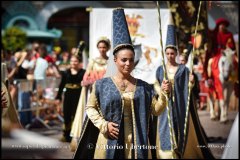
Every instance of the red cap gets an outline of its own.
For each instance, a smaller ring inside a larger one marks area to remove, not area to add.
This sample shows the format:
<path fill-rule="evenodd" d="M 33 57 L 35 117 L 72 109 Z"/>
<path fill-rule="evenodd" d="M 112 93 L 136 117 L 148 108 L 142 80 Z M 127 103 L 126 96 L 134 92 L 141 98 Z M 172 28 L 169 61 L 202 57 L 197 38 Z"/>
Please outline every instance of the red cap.
<path fill-rule="evenodd" d="M 216 21 L 216 25 L 219 26 L 221 24 L 225 24 L 226 26 L 227 27 L 228 27 L 230 23 L 229 22 L 227 19 L 223 18 L 218 18 Z"/>
<path fill-rule="evenodd" d="M 52 60 L 52 56 L 51 58 L 48 54 L 44 59 L 49 63 L 54 63 L 53 58 Z"/>

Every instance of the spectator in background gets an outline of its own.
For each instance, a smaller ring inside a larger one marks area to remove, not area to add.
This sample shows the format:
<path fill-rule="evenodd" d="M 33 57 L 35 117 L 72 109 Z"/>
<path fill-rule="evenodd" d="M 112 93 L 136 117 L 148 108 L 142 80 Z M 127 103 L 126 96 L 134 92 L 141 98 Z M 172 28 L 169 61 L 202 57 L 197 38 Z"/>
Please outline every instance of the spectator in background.
<path fill-rule="evenodd" d="M 13 99 L 13 102 L 15 102 L 15 98 L 17 93 L 17 89 L 15 85 L 13 83 L 14 78 L 13 80 L 13 78 L 17 71 L 17 60 L 13 55 L 11 51 L 7 50 L 2 50 L 2 56 L 3 56 L 1 60 L 1 62 L 5 63 L 6 64 L 7 74 L 8 77 L 5 78 L 8 78 L 8 82 L 7 86 L 8 84 L 10 94 Z"/>
<path fill-rule="evenodd" d="M 54 62 L 49 62 L 48 65 L 48 69 L 47 67 L 46 73 L 47 77 L 50 77 L 61 78 L 61 76 L 57 66 L 56 66 Z"/>
<path fill-rule="evenodd" d="M 9 84 L 8 85 L 10 94 L 14 104 L 17 104 L 18 109 L 19 107 L 19 94 L 22 94 L 18 92 L 18 88 L 15 82 L 13 81 L 16 79 L 26 79 L 27 74 L 28 70 L 28 68 L 24 66 L 24 62 L 27 57 L 28 53 L 24 51 L 19 51 L 15 53 L 13 57 L 11 53 L 12 52 L 7 52 L 6 56 L 4 61 L 7 63 L 8 76 L 7 76 Z M 18 102 L 16 103 L 17 99 L 17 97 L 18 97 Z"/>
<path fill-rule="evenodd" d="M 33 44 L 32 42 L 32 55 L 33 53 L 32 59 L 35 60 L 40 56 L 38 49 L 39 49 L 39 43 L 38 42 L 34 42 Z"/>
<path fill-rule="evenodd" d="M 32 52 L 29 50 L 26 51 L 28 52 L 20 52 L 15 54 L 15 57 L 18 53 L 19 54 L 23 57 L 24 57 L 22 64 L 18 67 L 18 70 L 14 77 L 15 81 L 16 79 L 16 83 L 18 90 L 18 110 L 20 111 L 26 109 L 30 109 L 31 105 L 30 106 L 31 100 L 31 93 L 30 91 L 32 86 L 29 86 L 30 82 L 29 84 L 27 80 L 28 73 L 29 75 L 30 70 L 33 70 L 35 61 L 34 59 L 30 60 L 32 57 Z M 22 125 L 25 126 L 31 123 L 32 119 L 32 115 L 31 111 L 23 111 L 19 113 L 20 119 Z M 28 88 L 28 90 L 25 89 Z"/>
<path fill-rule="evenodd" d="M 26 51 L 22 52 L 18 52 L 14 55 L 17 56 L 17 54 L 20 54 L 21 58 L 24 58 L 18 62 L 22 61 L 21 65 L 20 65 L 18 70 L 14 77 L 14 79 L 33 79 L 33 77 L 28 77 L 28 74 L 32 72 L 33 72 L 35 63 L 35 61 L 33 57 L 34 55 L 32 54 L 32 50 L 27 49 Z"/>
<path fill-rule="evenodd" d="M 53 58 L 56 65 L 59 65 L 61 61 L 61 55 L 60 57 L 61 51 L 61 47 L 57 46 L 56 45 L 53 49 L 52 54 L 52 58 Z"/>
<path fill-rule="evenodd" d="M 70 56 L 69 52 L 66 51 L 62 53 L 62 60 L 58 66 L 59 70 L 61 71 L 65 71 L 70 68 Z"/>
<path fill-rule="evenodd" d="M 22 129 L 22 126 L 18 118 L 18 114 L 16 110 L 15 106 L 12 101 L 12 99 L 6 85 L 5 77 L 0 77 L 2 78 L 1 83 L 1 120 L 1 133 L 2 139 L 6 136 L 8 140 L 11 136 L 12 130 L 15 129 Z M 1 70 L 3 73 L 3 63 L 1 64 L 2 66 Z M 17 139 L 11 139 L 15 141 Z"/>
<path fill-rule="evenodd" d="M 45 56 L 46 58 L 47 53 L 47 49 L 45 45 L 43 44 L 42 43 L 39 47 L 38 51 L 39 51 L 40 56 L 36 59 L 35 66 L 34 75 L 34 79 L 39 80 L 44 80 L 46 77 L 46 71 L 48 67 L 48 63 L 47 60 L 44 59 Z"/>
<path fill-rule="evenodd" d="M 12 101 L 12 99 L 10 95 L 6 85 L 5 82 L 2 81 L 1 84 L 1 99 L 2 103 L 1 110 L 2 130 L 2 134 L 3 133 L 8 130 L 11 130 L 12 127 L 15 126 L 19 128 L 23 128 L 22 127 L 19 121 L 17 112 L 15 107 Z"/>
<path fill-rule="evenodd" d="M 48 61 L 44 59 L 47 55 L 47 49 L 45 44 L 41 44 L 40 46 L 39 44 L 38 52 L 40 55 L 35 61 L 34 78 L 33 90 L 34 90 L 36 94 L 33 98 L 34 102 L 36 99 L 37 103 L 40 103 L 43 97 L 44 90 L 46 87 L 46 76 L 48 65 Z M 37 113 L 39 113 L 38 111 Z"/>

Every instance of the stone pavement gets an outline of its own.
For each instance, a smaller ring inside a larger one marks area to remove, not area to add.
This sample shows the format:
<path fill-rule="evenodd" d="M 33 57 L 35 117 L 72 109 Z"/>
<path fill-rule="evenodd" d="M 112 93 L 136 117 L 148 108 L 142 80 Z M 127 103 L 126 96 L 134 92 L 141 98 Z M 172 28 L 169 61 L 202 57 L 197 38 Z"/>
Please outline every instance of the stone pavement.
<path fill-rule="evenodd" d="M 225 147 L 224 145 L 226 144 L 229 133 L 233 122 L 238 111 L 231 111 L 228 113 L 229 121 L 225 124 L 223 124 L 218 121 L 211 121 L 210 119 L 210 115 L 208 111 L 204 110 L 205 111 L 198 111 L 199 116 L 203 127 L 204 128 L 206 133 L 210 140 L 209 146 L 215 158 L 221 158 L 223 151 Z M 9 158 L 26 158 L 37 159 L 42 158 L 63 159 L 72 159 L 74 153 L 70 151 L 70 143 L 64 142 L 64 143 L 59 141 L 56 151 L 52 152 L 52 155 L 50 152 L 50 156 L 44 156 L 39 153 L 40 154 L 30 155 L 25 155 L 20 152 L 16 153 L 12 153 L 14 154 Z M 61 128 L 60 126 L 55 126 L 54 129 L 38 128 L 40 129 L 31 129 L 31 131 L 35 132 L 44 136 L 46 136 L 56 140 L 60 139 L 62 135 Z"/>
<path fill-rule="evenodd" d="M 239 111 L 229 111 L 228 114 L 228 118 L 229 118 L 228 122 L 224 124 L 219 122 L 220 121 L 214 121 L 210 120 L 210 116 L 209 111 L 203 110 L 205 111 L 198 111 L 199 117 L 202 125 L 207 135 L 210 140 L 209 147 L 215 157 L 215 158 L 219 159 L 221 158 L 225 147 L 232 147 L 230 146 L 226 146 L 227 139 L 231 129 L 233 123 L 238 112 Z"/>
<path fill-rule="evenodd" d="M 225 147 L 224 145 L 226 144 L 228 136 L 230 132 L 231 127 L 236 115 L 239 112 L 235 111 L 231 111 L 228 113 L 229 121 L 225 124 L 221 123 L 218 121 L 214 121 L 210 120 L 210 115 L 208 111 L 206 110 L 200 111 L 199 109 L 198 113 L 200 118 L 200 120 L 205 131 L 211 142 L 210 144 L 209 142 L 209 146 L 213 154 L 217 159 L 221 158 L 222 155 Z M 73 154 L 73 152 L 71 152 L 69 148 L 70 148 L 69 143 L 62 143 L 63 146 L 67 146 L 65 148 L 61 148 L 55 155 L 56 158 L 72 158 Z M 59 133 L 54 135 L 54 133 L 51 137 L 58 139 L 61 137 L 61 132 Z"/>

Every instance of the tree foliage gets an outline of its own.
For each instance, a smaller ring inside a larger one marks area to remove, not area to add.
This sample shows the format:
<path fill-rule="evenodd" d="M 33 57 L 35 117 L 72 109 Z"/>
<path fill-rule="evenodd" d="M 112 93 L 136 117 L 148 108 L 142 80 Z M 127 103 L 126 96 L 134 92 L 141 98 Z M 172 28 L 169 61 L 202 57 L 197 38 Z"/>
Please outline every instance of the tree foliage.
<path fill-rule="evenodd" d="M 27 37 L 26 32 L 19 28 L 14 26 L 15 27 L 10 27 L 6 29 L 5 30 L 3 35 L 2 36 L 2 42 L 4 49 L 9 50 L 14 52 L 18 50 L 24 49 L 26 45 L 27 41 Z"/>

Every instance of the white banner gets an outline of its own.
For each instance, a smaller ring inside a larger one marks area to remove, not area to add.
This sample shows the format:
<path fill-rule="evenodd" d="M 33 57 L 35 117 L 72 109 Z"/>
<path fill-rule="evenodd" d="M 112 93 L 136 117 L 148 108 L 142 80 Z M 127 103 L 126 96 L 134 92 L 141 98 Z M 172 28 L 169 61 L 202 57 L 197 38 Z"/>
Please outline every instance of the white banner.
<path fill-rule="evenodd" d="M 136 52 L 136 57 L 140 60 L 131 74 L 136 78 L 141 79 L 151 84 L 153 84 L 155 80 L 156 73 L 156 69 L 162 64 L 162 59 L 160 42 L 159 23 L 158 13 L 157 9 L 124 9 L 124 10 L 128 24 L 129 29 L 133 43 L 140 52 Z M 93 9 L 90 15 L 90 48 L 89 52 L 90 58 L 94 58 L 100 56 L 96 46 L 96 43 L 99 37 L 105 36 L 112 40 L 112 13 L 113 9 Z M 163 47 L 165 47 L 167 30 L 167 26 L 169 22 L 170 12 L 168 9 L 161 9 L 160 13 L 161 15 L 161 23 L 162 37 Z"/>

